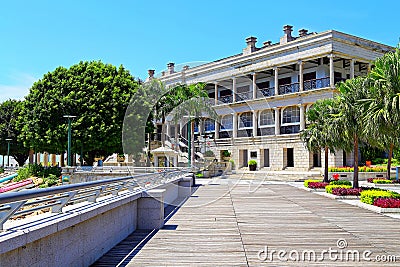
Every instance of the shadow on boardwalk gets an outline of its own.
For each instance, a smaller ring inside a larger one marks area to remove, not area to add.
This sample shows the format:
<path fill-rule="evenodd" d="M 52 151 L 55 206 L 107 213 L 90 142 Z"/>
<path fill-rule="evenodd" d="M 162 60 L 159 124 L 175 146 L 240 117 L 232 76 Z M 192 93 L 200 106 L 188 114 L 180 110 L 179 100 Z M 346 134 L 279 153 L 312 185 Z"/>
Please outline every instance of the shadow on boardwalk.
<path fill-rule="evenodd" d="M 114 247 L 93 264 L 91 265 L 92 267 L 113 266 L 118 266 L 123 267 L 127 265 L 153 237 L 157 234 L 159 230 L 154 229 L 152 230 L 137 230 L 131 234 L 129 236 Z M 184 199 L 179 199 L 175 201 L 174 205 L 169 205 L 164 209 L 164 213 L 165 217 L 163 230 L 175 230 L 178 225 L 168 225 L 166 224 L 168 221 L 179 209 L 189 198 Z M 199 185 L 193 188 L 193 193 L 198 190 Z"/>

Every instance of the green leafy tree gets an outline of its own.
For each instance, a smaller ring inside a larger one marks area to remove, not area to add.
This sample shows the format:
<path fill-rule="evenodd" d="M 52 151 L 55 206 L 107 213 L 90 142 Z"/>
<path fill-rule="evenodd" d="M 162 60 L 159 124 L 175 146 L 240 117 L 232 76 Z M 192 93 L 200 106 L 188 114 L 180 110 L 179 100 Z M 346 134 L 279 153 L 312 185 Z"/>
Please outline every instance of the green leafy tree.
<path fill-rule="evenodd" d="M 162 132 L 165 133 L 165 122 L 166 118 L 174 109 L 182 104 L 186 101 L 196 98 L 208 98 L 207 91 L 204 89 L 206 85 L 205 83 L 197 83 L 189 85 L 183 84 L 179 84 L 175 86 L 166 93 L 159 98 L 155 106 L 154 113 L 154 118 L 161 120 L 162 126 Z M 164 146 L 165 139 L 165 135 L 162 135 L 162 143 Z"/>
<path fill-rule="evenodd" d="M 374 63 L 374 67 L 369 74 L 368 79 L 368 95 L 359 101 L 366 111 L 364 114 L 363 119 L 366 127 L 364 129 L 366 135 L 369 136 L 369 142 L 373 145 L 379 148 L 388 150 L 387 178 L 390 178 L 391 161 L 393 153 L 394 147 L 399 145 L 400 135 L 399 127 L 400 117 L 400 51 L 398 47 L 394 52 L 390 52 L 379 58 Z"/>
<path fill-rule="evenodd" d="M 44 75 L 39 81 L 35 82 L 26 98 L 21 116 L 23 120 L 21 137 L 26 146 L 30 146 L 39 152 L 62 153 L 67 149 L 67 120 L 62 117 L 66 115 L 76 115 L 72 123 L 72 153 L 79 153 L 83 150 L 84 159 L 88 165 L 92 165 L 95 157 L 108 155 L 122 152 L 122 128 L 125 112 L 132 95 L 138 87 L 138 83 L 122 65 L 118 68 L 109 64 L 105 64 L 100 61 L 92 61 L 90 62 L 81 62 L 68 68 L 60 67 Z"/>
<path fill-rule="evenodd" d="M 364 128 L 365 126 L 362 121 L 362 117 L 365 113 L 365 107 L 357 104 L 360 99 L 365 99 L 367 88 L 366 77 L 358 77 L 356 78 L 347 80 L 338 85 L 338 89 L 340 93 L 337 97 L 338 105 L 338 113 L 334 116 L 335 118 L 332 122 L 332 130 L 334 131 L 334 135 L 340 140 L 337 145 L 338 148 L 342 148 L 347 152 L 353 151 L 354 156 L 353 167 L 354 165 L 353 188 L 359 188 L 358 170 L 359 162 L 358 158 L 359 154 L 359 143 L 363 140 L 365 140 Z"/>
<path fill-rule="evenodd" d="M 18 138 L 20 134 L 20 129 L 17 125 L 18 119 L 21 112 L 22 106 L 22 102 L 15 100 L 8 100 L 0 104 L 0 154 L 6 155 L 8 151 L 8 143 L 5 139 L 11 139 L 10 144 L 10 155 L 18 162 L 19 166 L 23 166 L 29 155 L 29 148 L 25 146 Z"/>
<path fill-rule="evenodd" d="M 324 155 L 325 159 L 324 164 L 324 182 L 328 182 L 328 162 L 329 150 L 334 152 L 338 142 L 338 136 L 334 135 L 335 131 L 332 129 L 332 125 L 333 115 L 337 113 L 337 101 L 334 99 L 325 99 L 316 101 L 314 105 L 307 112 L 306 116 L 309 123 L 306 128 L 300 134 L 301 139 L 305 144 L 308 150 L 314 152 L 319 152 L 322 148 L 324 151 Z"/>

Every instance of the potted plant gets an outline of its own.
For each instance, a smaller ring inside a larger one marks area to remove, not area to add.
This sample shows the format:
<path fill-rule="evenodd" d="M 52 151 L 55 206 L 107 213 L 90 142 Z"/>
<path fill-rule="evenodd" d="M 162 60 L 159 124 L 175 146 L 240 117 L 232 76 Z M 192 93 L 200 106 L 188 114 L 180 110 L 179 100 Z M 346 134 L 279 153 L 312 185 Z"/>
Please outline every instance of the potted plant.
<path fill-rule="evenodd" d="M 249 170 L 252 171 L 256 171 L 257 167 L 257 161 L 255 160 L 249 160 L 248 162 Z"/>
<path fill-rule="evenodd" d="M 223 150 L 221 154 L 222 155 L 222 159 L 225 161 L 229 161 L 231 156 L 231 153 L 227 150 Z"/>
<path fill-rule="evenodd" d="M 117 156 L 117 162 L 124 162 L 125 160 L 125 155 L 123 153 L 119 153 Z"/>
<path fill-rule="evenodd" d="M 204 157 L 207 159 L 211 159 L 212 161 L 215 157 L 215 155 L 213 151 L 209 150 L 207 150 L 206 152 L 205 150 Z"/>

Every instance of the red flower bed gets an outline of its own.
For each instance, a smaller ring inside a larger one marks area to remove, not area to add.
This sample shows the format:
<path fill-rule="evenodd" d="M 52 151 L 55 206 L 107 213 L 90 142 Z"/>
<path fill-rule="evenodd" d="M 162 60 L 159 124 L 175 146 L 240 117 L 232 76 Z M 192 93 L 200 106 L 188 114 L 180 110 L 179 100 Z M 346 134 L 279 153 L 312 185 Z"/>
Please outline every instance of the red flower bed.
<path fill-rule="evenodd" d="M 375 198 L 373 205 L 376 206 L 383 208 L 400 208 L 400 199 L 392 198 L 377 198 L 376 200 Z"/>
<path fill-rule="evenodd" d="M 354 196 L 359 196 L 361 191 L 362 191 L 362 188 L 333 188 L 332 190 L 332 194 L 340 196 L 345 196 L 349 195 Z"/>
<path fill-rule="evenodd" d="M 329 186 L 329 183 L 321 182 L 309 182 L 308 184 L 308 188 L 317 189 L 324 189 L 328 184 Z"/>

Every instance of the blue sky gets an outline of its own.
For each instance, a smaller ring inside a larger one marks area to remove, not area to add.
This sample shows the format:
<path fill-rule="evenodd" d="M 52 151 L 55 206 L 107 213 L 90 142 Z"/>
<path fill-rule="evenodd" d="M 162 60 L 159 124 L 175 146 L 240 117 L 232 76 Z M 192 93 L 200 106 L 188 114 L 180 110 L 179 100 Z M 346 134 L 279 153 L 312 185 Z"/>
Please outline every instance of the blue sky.
<path fill-rule="evenodd" d="M 66 0 L 62 1 L 46 0 L 18 0 L 8 1 L 2 0 L 0 12 L 0 101 L 11 98 L 21 99 L 26 95 L 34 81 L 40 79 L 43 75 L 59 66 L 68 67 L 82 60 L 101 60 L 118 66 L 122 63 L 134 76 L 146 79 L 147 69 L 152 68 L 159 72 L 166 68 L 168 62 L 179 64 L 199 61 L 208 62 L 241 52 L 245 45 L 244 39 L 249 36 L 257 36 L 259 46 L 266 40 L 278 41 L 282 33 L 282 26 L 286 24 L 294 25 L 295 34 L 302 28 L 317 32 L 334 29 L 393 46 L 398 45 L 400 34 L 400 25 L 398 20 L 400 5 L 397 1 L 379 1 L 372 4 L 368 1 L 270 1 L 264 0 L 242 1 L 209 0 L 195 1 L 185 1 L 91 0 Z"/>

